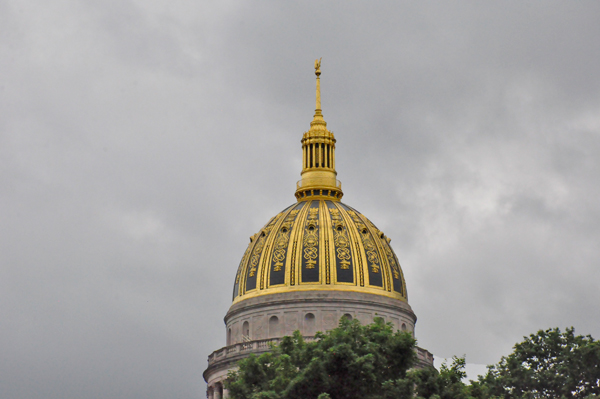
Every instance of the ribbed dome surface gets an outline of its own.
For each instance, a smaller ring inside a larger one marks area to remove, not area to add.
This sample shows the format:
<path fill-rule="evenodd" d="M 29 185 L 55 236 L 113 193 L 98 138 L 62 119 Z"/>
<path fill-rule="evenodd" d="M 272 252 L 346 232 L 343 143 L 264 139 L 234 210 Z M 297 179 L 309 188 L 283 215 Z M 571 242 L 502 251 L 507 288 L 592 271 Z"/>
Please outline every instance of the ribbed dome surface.
<path fill-rule="evenodd" d="M 321 198 L 301 201 L 289 207 L 271 219 L 258 233 L 253 236 L 237 271 L 233 295 L 234 303 L 257 296 L 284 292 L 318 290 L 355 291 L 380 295 L 406 301 L 407 297 L 404 277 L 397 258 L 389 244 L 389 239 L 364 216 L 352 208 L 338 201 Z"/>

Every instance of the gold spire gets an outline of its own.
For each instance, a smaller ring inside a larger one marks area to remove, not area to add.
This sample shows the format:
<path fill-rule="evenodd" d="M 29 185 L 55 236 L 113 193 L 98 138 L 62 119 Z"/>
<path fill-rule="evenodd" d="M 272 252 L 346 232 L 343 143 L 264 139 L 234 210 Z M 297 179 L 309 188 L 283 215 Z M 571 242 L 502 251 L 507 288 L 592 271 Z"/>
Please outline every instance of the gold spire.
<path fill-rule="evenodd" d="M 316 88 L 316 106 L 314 118 L 310 124 L 309 132 L 305 132 L 301 141 L 303 153 L 303 166 L 301 174 L 302 178 L 297 184 L 297 189 L 295 195 L 298 200 L 311 199 L 317 197 L 325 197 L 334 200 L 339 200 L 343 195 L 341 188 L 341 183 L 336 179 L 337 173 L 335 169 L 335 145 L 336 141 L 332 132 L 326 129 L 327 124 L 323 117 L 321 107 L 320 74 L 321 76 L 321 59 L 315 60 Z"/>
<path fill-rule="evenodd" d="M 321 61 L 322 58 L 318 60 L 315 60 L 315 73 L 317 77 L 316 82 L 316 109 L 317 111 L 321 111 L 321 107 L 320 86 L 320 78 L 321 70 L 320 72 Z"/>

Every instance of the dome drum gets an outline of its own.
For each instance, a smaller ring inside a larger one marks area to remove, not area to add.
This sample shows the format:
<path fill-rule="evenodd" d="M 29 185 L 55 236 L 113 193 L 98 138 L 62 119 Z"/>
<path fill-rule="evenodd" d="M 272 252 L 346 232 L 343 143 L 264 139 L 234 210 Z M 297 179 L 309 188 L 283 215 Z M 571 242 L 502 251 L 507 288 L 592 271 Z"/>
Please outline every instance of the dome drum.
<path fill-rule="evenodd" d="M 377 316 L 393 324 L 395 330 L 407 331 L 414 335 L 416 316 L 407 302 L 369 293 L 334 291 L 304 291 L 302 292 L 288 292 L 257 296 L 232 305 L 224 319 L 227 333 L 227 346 L 212 353 L 209 357 L 209 366 L 204 373 L 205 379 L 213 386 L 227 377 L 227 370 L 234 366 L 237 361 L 251 353 L 259 354 L 268 351 L 271 343 L 278 343 L 283 336 L 290 335 L 296 330 L 300 331 L 306 341 L 311 341 L 317 331 L 327 331 L 335 328 L 342 317 L 359 320 L 363 324 L 370 324 Z M 431 353 L 421 348 L 416 348 L 418 358 L 428 365 L 432 357 Z"/>
<path fill-rule="evenodd" d="M 308 291 L 310 292 L 282 293 L 256 297 L 245 301 L 231 307 L 224 320 L 227 328 L 227 345 L 250 341 L 281 337 L 292 334 L 295 330 L 299 330 L 303 336 L 314 336 L 317 331 L 327 331 L 335 328 L 342 317 L 357 319 L 363 324 L 369 324 L 377 317 L 381 317 L 387 322 L 391 322 L 396 330 L 407 331 L 413 333 L 416 321 L 416 317 L 408 303 L 395 300 L 378 295 L 352 292 L 334 291 Z"/>

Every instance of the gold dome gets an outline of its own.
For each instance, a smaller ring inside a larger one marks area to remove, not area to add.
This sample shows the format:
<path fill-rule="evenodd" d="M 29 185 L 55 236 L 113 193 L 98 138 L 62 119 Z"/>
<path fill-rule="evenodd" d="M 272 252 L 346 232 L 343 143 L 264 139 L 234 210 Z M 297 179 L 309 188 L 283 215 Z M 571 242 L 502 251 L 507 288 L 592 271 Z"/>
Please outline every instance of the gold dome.
<path fill-rule="evenodd" d="M 236 277 L 233 296 L 234 303 L 257 296 L 284 292 L 318 290 L 355 291 L 381 295 L 407 301 L 404 277 L 397 258 L 389 244 L 389 239 L 363 215 L 339 201 L 318 198 L 313 200 L 303 200 L 289 207 L 270 220 L 258 233 L 253 236 L 240 264 Z"/>
<path fill-rule="evenodd" d="M 274 217 L 256 234 L 250 238 L 250 242 L 237 271 L 233 296 L 234 304 L 245 299 L 263 295 L 287 292 L 322 290 L 327 291 L 352 291 L 380 295 L 406 301 L 407 297 L 405 283 L 398 259 L 389 245 L 390 240 L 364 216 L 352 208 L 340 202 L 343 195 L 335 167 L 335 138 L 333 132 L 329 131 L 321 110 L 320 85 L 320 59 L 315 62 L 316 86 L 316 110 L 308 132 L 304 133 L 301 141 L 303 153 L 301 179 L 297 184 L 295 196 L 299 201 Z"/>

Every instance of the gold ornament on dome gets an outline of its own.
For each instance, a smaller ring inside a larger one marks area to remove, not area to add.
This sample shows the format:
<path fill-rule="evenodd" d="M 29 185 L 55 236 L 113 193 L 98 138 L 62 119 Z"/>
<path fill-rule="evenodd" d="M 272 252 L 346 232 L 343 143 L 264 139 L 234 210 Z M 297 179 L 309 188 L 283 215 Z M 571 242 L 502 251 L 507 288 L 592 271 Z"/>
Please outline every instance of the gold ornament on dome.
<path fill-rule="evenodd" d="M 307 269 L 314 269 L 317 262 L 316 260 L 318 256 L 318 250 L 317 245 L 319 240 L 318 217 L 319 208 L 309 208 L 309 214 L 305 226 L 305 232 L 303 241 L 304 249 L 304 257 Z"/>
<path fill-rule="evenodd" d="M 379 273 L 380 267 L 379 262 L 380 264 L 379 258 L 375 244 L 372 239 L 371 235 L 370 235 L 366 226 L 354 211 L 348 211 L 348 213 L 354 221 L 356 225 L 359 229 L 361 238 L 366 251 L 368 261 L 370 262 L 371 269 L 373 273 Z"/>
<path fill-rule="evenodd" d="M 251 267 L 249 271 L 249 277 L 254 277 L 257 271 L 257 267 L 264 244 L 265 243 L 264 236 L 260 236 L 252 256 L 250 260 L 250 263 Z"/>
<path fill-rule="evenodd" d="M 261 256 L 262 251 L 265 245 L 266 238 L 269 234 L 272 228 L 273 220 L 269 225 L 264 228 L 262 232 L 259 236 L 258 241 L 254 249 L 251 257 L 250 262 L 251 267 L 249 271 L 249 277 L 254 277 L 257 271 L 257 267 Z"/>
<path fill-rule="evenodd" d="M 395 257 L 389 245 L 389 239 L 381 231 L 377 230 L 377 234 L 380 238 L 381 242 L 381 246 L 383 247 L 385 253 L 389 264 L 391 268 L 394 279 L 400 279 L 400 268 L 396 261 Z M 371 226 L 375 227 L 371 222 Z"/>
<path fill-rule="evenodd" d="M 347 235 L 347 233 L 343 228 L 339 231 L 334 229 L 334 243 L 336 244 L 336 248 L 337 256 L 340 261 L 341 269 L 349 269 L 350 263 L 349 261 L 351 257 L 350 253 L 349 242 Z"/>
<path fill-rule="evenodd" d="M 286 251 L 288 244 L 290 236 L 290 231 L 294 220 L 299 211 L 300 210 L 292 210 L 286 217 L 282 225 L 279 230 L 277 237 L 275 241 L 275 249 L 273 253 L 273 258 L 274 262 L 273 267 L 273 272 L 281 271 L 285 261 Z"/>
<path fill-rule="evenodd" d="M 330 214 L 332 219 L 334 239 L 334 243 L 336 247 L 337 258 L 340 260 L 340 268 L 345 270 L 349 270 L 351 255 L 349 246 L 349 242 L 348 234 L 346 230 L 339 211 L 338 209 L 330 209 Z"/>

